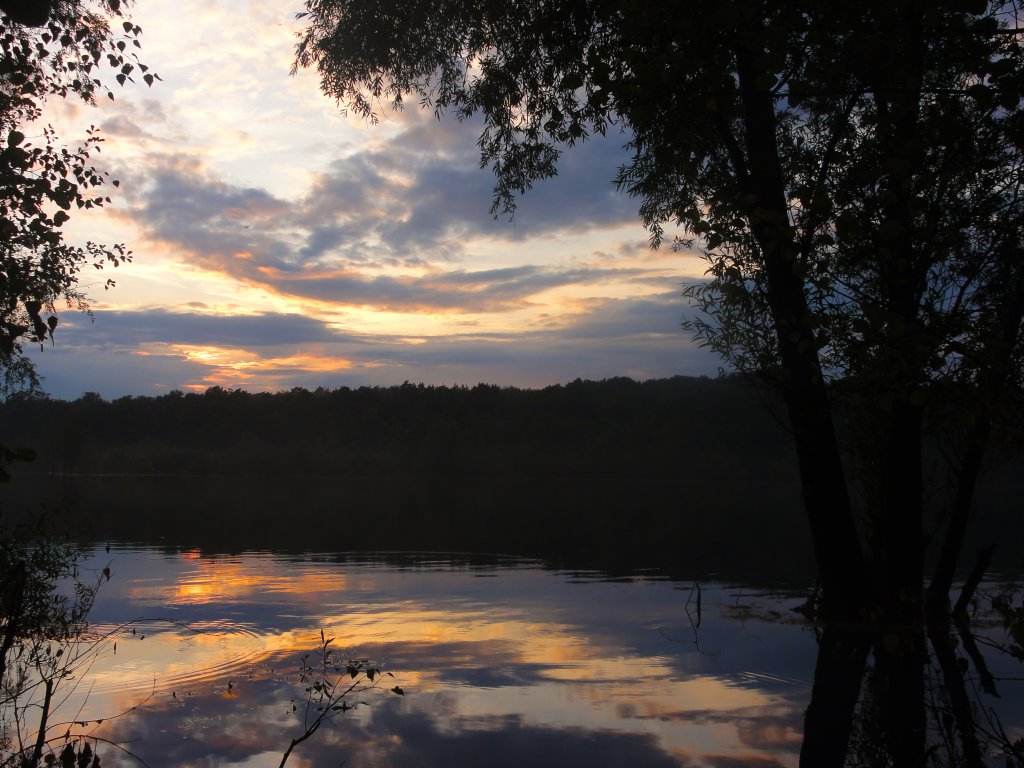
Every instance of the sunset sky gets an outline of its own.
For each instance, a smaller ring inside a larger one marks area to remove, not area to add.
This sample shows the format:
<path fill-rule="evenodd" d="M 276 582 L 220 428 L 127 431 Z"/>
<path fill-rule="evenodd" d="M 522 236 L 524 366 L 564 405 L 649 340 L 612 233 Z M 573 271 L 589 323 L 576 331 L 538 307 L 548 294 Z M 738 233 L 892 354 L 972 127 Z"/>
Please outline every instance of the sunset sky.
<path fill-rule="evenodd" d="M 493 174 L 478 166 L 477 126 L 413 109 L 384 115 L 376 127 L 340 114 L 310 71 L 290 76 L 300 5 L 271 0 L 139 1 L 132 17 L 144 29 L 142 59 L 163 79 L 151 89 L 137 82 L 94 107 L 54 102 L 46 117 L 66 140 L 81 140 L 88 125 L 98 125 L 107 139 L 98 163 L 121 181 L 109 210 L 78 215 L 65 228 L 70 241 L 126 242 L 136 261 L 111 273 L 82 272 L 82 286 L 94 301 L 95 320 L 63 311 L 54 347 L 32 353 L 49 393 L 65 399 L 93 390 L 108 398 L 203 390 L 213 385 L 254 391 L 411 382 L 532 386 L 624 375 L 640 379 L 678 374 L 711 374 L 720 364 L 713 355 L 695 347 L 678 325 L 685 310 L 681 286 L 704 270 L 695 254 L 650 249 L 632 201 L 609 182 L 624 157 L 622 134 L 588 142 L 564 154 L 558 179 L 539 184 L 521 200 L 514 222 L 489 215 Z M 117 288 L 103 291 L 105 277 L 116 277 Z"/>

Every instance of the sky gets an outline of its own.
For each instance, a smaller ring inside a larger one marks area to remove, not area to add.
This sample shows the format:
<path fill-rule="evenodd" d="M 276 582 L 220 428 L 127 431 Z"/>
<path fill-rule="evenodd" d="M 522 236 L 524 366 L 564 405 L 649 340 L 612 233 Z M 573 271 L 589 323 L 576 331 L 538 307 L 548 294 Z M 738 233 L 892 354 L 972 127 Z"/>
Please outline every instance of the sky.
<path fill-rule="evenodd" d="M 340 113 L 337 103 L 321 93 L 315 71 L 289 75 L 300 24 L 294 17 L 301 5 L 271 0 L 138 0 L 131 17 L 143 28 L 141 59 L 163 78 L 149 89 L 139 80 L 93 106 L 54 100 L 45 117 L 66 141 L 82 140 L 91 124 L 106 138 L 97 163 L 120 181 L 109 208 L 79 213 L 64 227 L 69 242 L 126 243 L 134 261 L 115 270 L 82 272 L 81 286 L 93 302 L 93 318 L 63 310 L 53 346 L 31 351 L 48 393 L 69 400 L 89 391 L 111 398 L 222 387 L 252 391 L 413 383 L 540 387 L 576 379 L 715 374 L 721 362 L 693 343 L 679 326 L 687 307 L 680 294 L 685 283 L 701 277 L 703 264 L 697 255 L 668 247 L 652 250 L 633 201 L 611 184 L 628 137 L 613 132 L 565 151 L 557 178 L 539 183 L 521 199 L 513 221 L 490 215 L 494 174 L 479 164 L 478 125 L 415 109 L 383 113 L 377 125 Z M 115 289 L 102 288 L 107 277 L 116 279 Z"/>

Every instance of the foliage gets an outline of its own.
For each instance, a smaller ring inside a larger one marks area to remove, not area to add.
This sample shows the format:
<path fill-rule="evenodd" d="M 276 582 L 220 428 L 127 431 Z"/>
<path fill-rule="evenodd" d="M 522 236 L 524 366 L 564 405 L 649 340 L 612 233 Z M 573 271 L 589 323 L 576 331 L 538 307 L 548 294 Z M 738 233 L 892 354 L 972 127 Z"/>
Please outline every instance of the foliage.
<path fill-rule="evenodd" d="M 0 598 L 0 766 L 7 768 L 37 768 L 41 765 L 99 768 L 98 746 L 103 743 L 145 764 L 119 743 L 110 742 L 96 731 L 106 722 L 126 716 L 143 705 L 148 698 L 123 711 L 85 719 L 83 715 L 89 692 L 86 688 L 91 667 L 104 653 L 116 652 L 118 637 L 135 636 L 134 621 L 97 630 L 88 619 L 102 584 L 111 579 L 111 567 L 86 569 L 83 548 L 65 540 L 66 523 L 59 509 L 26 523 L 0 528 L 0 571 L 5 577 Z"/>
<path fill-rule="evenodd" d="M 23 353 L 25 343 L 53 343 L 59 305 L 88 312 L 88 300 L 78 286 L 82 269 L 130 262 L 131 254 L 124 245 L 70 244 L 63 230 L 75 211 L 97 208 L 111 203 L 103 188 L 118 182 L 92 164 L 103 140 L 93 127 L 78 146 L 62 143 L 52 126 L 40 124 L 48 100 L 76 98 L 90 105 L 98 96 L 115 97 L 100 75 L 106 70 L 121 87 L 138 73 L 149 86 L 158 78 L 136 56 L 141 29 L 126 18 L 127 5 L 117 0 L 56 0 L 28 3 L 12 1 L 0 3 L 4 16 L 0 20 L 0 397 L 38 396 L 39 379 L 32 363 Z M 99 766 L 99 759 L 88 742 L 72 732 L 88 723 L 51 722 L 61 702 L 110 638 L 92 634 L 87 619 L 101 581 L 111 575 L 108 567 L 91 583 L 79 579 L 80 552 L 55 531 L 40 524 L 0 527 L 0 572 L 3 576 L 0 622 L 3 634 L 0 650 L 0 763 L 15 766 L 59 765 Z M 10 479 L 6 467 L 15 462 L 33 460 L 33 450 L 0 448 L 0 480 Z"/>
<path fill-rule="evenodd" d="M 716 460 L 730 462 L 735 472 L 755 472 L 753 456 L 763 462 L 773 455 L 783 467 L 792 466 L 785 435 L 766 410 L 757 390 L 741 380 L 677 377 L 640 382 L 624 378 L 570 383 L 532 390 L 482 384 L 472 387 L 407 385 L 260 393 L 212 388 L 204 393 L 173 393 L 158 397 L 127 397 L 108 402 L 89 395 L 74 401 L 16 399 L 0 405 L 0 415 L 10 440 L 39 447 L 39 464 L 56 472 L 209 473 L 244 473 L 267 467 L 286 474 L 413 474 L 482 476 L 678 477 L 681 463 L 710 473 Z"/>
<path fill-rule="evenodd" d="M 315 734 L 322 725 L 330 722 L 338 716 L 357 707 L 362 701 L 352 701 L 351 697 L 381 686 L 384 677 L 394 677 L 390 672 L 382 673 L 376 665 L 365 659 L 341 661 L 332 645 L 334 638 L 327 638 L 321 629 L 319 646 L 313 654 L 303 655 L 300 671 L 300 680 L 305 686 L 306 699 L 303 705 L 302 724 L 304 733 L 292 739 L 281 759 L 280 768 L 284 768 L 294 749 Z M 404 696 L 404 690 L 396 684 L 389 689 L 391 693 Z M 292 712 L 298 711 L 298 705 L 293 702 Z"/>
<path fill-rule="evenodd" d="M 736 368 L 769 379 L 782 393 L 800 464 L 805 504 L 828 605 L 857 614 L 876 599 L 896 613 L 918 604 L 924 560 L 922 522 L 927 499 L 940 490 L 949 521 L 934 590 L 944 600 L 964 535 L 974 484 L 997 417 L 1018 394 L 1022 378 L 1021 320 L 1024 302 L 1020 233 L 1024 63 L 1015 2 L 745 2 L 741 0 L 648 5 L 631 0 L 563 3 L 382 3 L 375 0 L 309 0 L 295 66 L 317 68 L 324 91 L 357 114 L 376 121 L 378 110 L 411 101 L 461 119 L 482 116 L 481 161 L 496 172 L 495 211 L 514 209 L 514 195 L 555 173 L 560 152 L 590 135 L 621 127 L 630 153 L 616 181 L 635 198 L 656 245 L 677 225 L 708 261 L 708 280 L 687 290 L 706 314 L 688 327 Z M 938 421 L 946 431 L 948 462 L 928 491 L 923 448 L 927 433 Z M 843 433 L 836 435 L 834 402 L 841 395 Z M 878 567 L 866 569 L 862 539 Z"/>
<path fill-rule="evenodd" d="M 5 526 L 0 541 L 0 569 L 5 575 L 0 626 L 3 630 L 2 653 L 0 657 L 0 669 L 6 671 L 9 651 L 19 640 L 32 634 L 49 635 L 58 638 L 74 634 L 92 600 L 75 600 L 55 592 L 58 583 L 72 575 L 78 552 L 73 545 L 58 542 L 51 534 L 44 519 L 30 524 L 13 527 Z M 81 602 L 80 606 L 71 604 Z"/>
<path fill-rule="evenodd" d="M 736 368 L 771 381 L 782 396 L 799 463 L 804 506 L 821 581 L 825 621 L 920 626 L 926 611 L 933 625 L 949 619 L 949 593 L 970 523 L 978 478 L 1001 435 L 1000 417 L 1020 413 L 1024 374 L 1024 177 L 1024 54 L 1021 9 L 1016 0 L 868 0 L 864 2 L 705 0 L 652 5 L 629 0 L 504 3 L 308 0 L 295 66 L 317 67 L 324 91 L 370 121 L 382 105 L 401 107 L 407 99 L 460 118 L 482 117 L 481 161 L 496 173 L 495 211 L 512 211 L 514 195 L 553 173 L 562 148 L 614 126 L 625 129 L 629 153 L 616 181 L 638 201 L 654 245 L 679 226 L 681 248 L 698 245 L 708 265 L 707 280 L 686 292 L 706 313 L 688 328 Z M 919 639 L 889 647 L 885 633 L 872 639 L 883 685 L 894 697 L 878 718 L 898 765 L 922 765 L 926 747 L 924 643 Z M 842 650 L 819 655 L 818 670 L 842 669 L 832 700 L 843 712 L 808 709 L 803 765 L 840 764 L 850 731 L 816 740 L 837 718 L 848 722 L 862 675 L 858 658 Z M 931 541 L 937 565 L 925 590 L 926 548 Z M 944 526 L 924 532 L 931 511 L 938 511 Z"/>
<path fill-rule="evenodd" d="M 1019 589 L 1006 589 L 992 598 L 992 607 L 999 617 L 1007 639 L 999 648 L 1020 660 L 1024 662 L 1024 596 Z"/>
<path fill-rule="evenodd" d="M 15 450 L 0 446 L 0 482 L 7 482 L 10 478 L 10 474 L 6 468 L 18 462 L 30 462 L 35 460 L 37 454 L 34 450 L 26 448 L 22 448 Z"/>
<path fill-rule="evenodd" d="M 5 574 L 0 613 L 2 636 L 0 655 L 0 761 L 1 765 L 36 766 L 47 755 L 66 747 L 76 752 L 69 739 L 70 723 L 55 723 L 50 720 L 59 700 L 68 694 L 67 686 L 88 667 L 102 643 L 89 633 L 88 617 L 101 581 L 110 576 L 108 567 L 90 583 L 79 578 L 80 553 L 75 546 L 65 543 L 50 529 L 46 518 L 31 524 L 4 529 L 0 538 L 0 572 Z"/>
<path fill-rule="evenodd" d="M 39 385 L 33 366 L 23 355 L 23 344 L 53 342 L 58 304 L 88 312 L 88 300 L 78 286 L 82 269 L 91 266 L 97 269 L 130 261 L 133 254 L 122 244 L 108 246 L 89 241 L 84 246 L 67 243 L 63 229 L 75 211 L 101 207 L 111 202 L 103 187 L 119 183 L 92 164 L 103 140 L 96 128 L 89 129 L 85 141 L 76 147 L 63 144 L 51 126 L 38 126 L 48 99 L 73 97 L 92 104 L 98 96 L 115 97 L 100 75 L 106 70 L 121 87 L 139 73 L 149 86 L 159 77 L 137 58 L 141 29 L 126 18 L 126 5 L 116 0 L 61 0 L 55 2 L 48 19 L 37 27 L 24 26 L 8 15 L 0 19 L 0 371 L 0 396 Z"/>

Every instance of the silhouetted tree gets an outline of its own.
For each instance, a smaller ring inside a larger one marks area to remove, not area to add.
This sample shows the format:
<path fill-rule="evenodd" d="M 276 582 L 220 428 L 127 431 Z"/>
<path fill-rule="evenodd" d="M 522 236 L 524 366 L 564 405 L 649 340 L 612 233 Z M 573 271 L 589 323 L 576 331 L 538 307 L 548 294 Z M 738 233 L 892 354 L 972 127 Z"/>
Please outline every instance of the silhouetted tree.
<path fill-rule="evenodd" d="M 97 96 L 114 97 L 102 74 L 123 85 L 138 75 L 150 86 L 157 77 L 135 55 L 141 29 L 126 18 L 120 0 L 58 0 L 52 3 L 4 3 L 0 28 L 0 283 L 0 395 L 39 384 L 32 364 L 22 354 L 23 344 L 52 342 L 57 323 L 57 305 L 88 311 L 88 300 L 78 288 L 78 272 L 87 264 L 99 268 L 131 260 L 131 252 L 121 244 L 109 246 L 88 242 L 82 246 L 66 243 L 62 229 L 75 210 L 99 207 L 111 202 L 101 188 L 118 182 L 91 164 L 102 140 L 94 127 L 80 146 L 65 146 L 48 125 L 39 136 L 28 136 L 28 125 L 41 118 L 48 98 L 77 98 L 91 104 Z"/>
<path fill-rule="evenodd" d="M 80 146 L 65 146 L 51 126 L 37 127 L 49 98 L 76 98 L 91 104 L 97 96 L 114 97 L 102 74 L 123 85 L 139 72 L 150 86 L 156 77 L 135 55 L 141 29 L 126 18 L 120 0 L 6 0 L 0 3 L 0 192 L 0 398 L 36 393 L 38 378 L 30 360 L 23 355 L 23 344 L 52 342 L 58 324 L 57 304 L 88 312 L 88 300 L 78 288 L 78 274 L 84 266 L 118 265 L 132 257 L 124 245 L 69 244 L 62 230 L 75 210 L 97 208 L 111 202 L 101 188 L 119 183 L 91 164 L 102 140 L 94 127 Z M 47 719 L 58 687 L 78 671 L 79 652 L 65 652 L 77 645 L 83 646 L 95 588 L 78 582 L 73 597 L 62 596 L 57 587 L 77 575 L 78 551 L 62 542 L 65 532 L 32 528 L 30 535 L 6 518 L 0 520 L 0 681 L 0 751 L 4 764 L 33 766 L 54 761 L 50 742 L 66 743 L 68 735 L 53 737 Z M 33 451 L 0 448 L 0 480 L 9 479 L 4 465 L 33 458 Z M 87 765 L 92 757 L 91 747 L 80 751 L 68 742 L 61 757 Z M 37 734 L 27 749 L 21 742 L 29 716 L 38 717 Z"/>
<path fill-rule="evenodd" d="M 946 533 L 928 603 L 943 614 L 970 515 L 974 486 L 1000 415 L 1011 413 L 1022 382 L 1021 324 L 1024 307 L 1021 164 L 1024 76 L 1018 3 L 1001 0 L 822 2 L 715 0 L 652 4 L 625 0 L 508 3 L 308 0 L 295 66 L 318 68 L 324 91 L 355 113 L 375 122 L 378 108 L 400 107 L 410 98 L 442 115 L 482 118 L 481 157 L 496 173 L 494 212 L 512 212 L 515 195 L 553 174 L 562 149 L 610 128 L 624 130 L 630 153 L 616 182 L 635 198 L 656 245 L 674 225 L 698 240 L 708 264 L 708 279 L 687 292 L 706 313 L 689 328 L 737 368 L 769 379 L 781 393 L 797 450 L 804 501 L 829 618 L 853 621 L 871 616 L 899 625 L 921 621 L 925 603 L 925 502 L 939 486 Z M 895 700 L 887 708 L 906 745 L 900 759 L 923 754 L 922 635 L 915 632 L 877 657 Z M 928 439 L 941 439 L 948 461 L 929 475 Z"/>
<path fill-rule="evenodd" d="M 974 447 L 982 452 L 1003 397 L 1020 381 L 1021 255 L 1020 149 L 1022 65 L 1014 2 L 681 2 L 667 5 L 630 2 L 507 3 L 309 0 L 295 66 L 318 68 L 324 90 L 357 114 L 376 121 L 378 109 L 414 99 L 438 113 L 483 118 L 482 159 L 496 174 L 494 211 L 512 211 L 515 195 L 555 172 L 560 151 L 592 134 L 622 128 L 631 154 L 616 181 L 639 200 L 641 214 L 657 244 L 670 224 L 700 237 L 710 279 L 689 291 L 708 315 L 691 325 L 700 340 L 721 352 L 736 368 L 768 376 L 781 390 L 798 452 L 805 502 L 829 614 L 853 618 L 877 602 L 895 619 L 914 615 L 922 606 L 924 480 L 923 441 L 932 415 L 956 418 L 963 459 L 954 465 L 954 486 L 969 499 Z M 848 422 L 845 446 L 837 435 L 830 379 L 844 381 Z M 963 531 L 955 516 L 970 505 L 956 501 L 949 548 L 954 563 Z M 870 569 L 860 546 L 863 539 L 872 544 Z"/>

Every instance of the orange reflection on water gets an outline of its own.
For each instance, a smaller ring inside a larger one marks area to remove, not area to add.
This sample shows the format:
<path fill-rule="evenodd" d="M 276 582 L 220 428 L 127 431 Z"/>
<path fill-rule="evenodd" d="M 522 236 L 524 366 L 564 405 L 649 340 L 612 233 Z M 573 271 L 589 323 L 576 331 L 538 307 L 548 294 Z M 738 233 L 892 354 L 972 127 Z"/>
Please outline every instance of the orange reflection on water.
<path fill-rule="evenodd" d="M 120 640 L 117 656 L 107 656 L 93 669 L 95 701 L 106 698 L 106 712 L 135 705 L 156 684 L 155 700 L 168 718 L 191 701 L 238 707 L 239 717 L 252 717 L 253 708 L 265 709 L 281 735 L 272 737 L 239 721 L 206 737 L 219 751 L 241 744 L 270 756 L 278 739 L 298 725 L 287 696 L 303 697 L 298 671 L 301 654 L 316 652 L 321 627 L 342 658 L 369 658 L 394 675 L 407 694 L 395 706 L 431 719 L 433 731 L 451 738 L 513 722 L 538 732 L 641 734 L 684 765 L 763 764 L 768 754 L 776 765 L 796 764 L 800 707 L 749 677 L 708 673 L 718 663 L 698 653 L 694 663 L 680 664 L 680 646 L 656 641 L 643 653 L 609 628 L 596 633 L 577 620 L 583 615 L 535 599 L 521 604 L 424 592 L 414 600 L 404 597 L 433 575 L 255 557 L 211 559 L 192 552 L 183 555 L 173 579 L 140 578 L 127 585 L 126 593 L 134 602 L 194 610 L 226 618 L 172 625 L 155 622 Z M 373 749 L 399 749 L 401 734 L 383 734 Z M 510 580 L 557 578 L 548 574 L 510 574 Z M 372 709 L 346 716 L 349 722 L 372 720 Z M 255 691 L 273 690 L 271 702 L 258 697 Z"/>
<path fill-rule="evenodd" d="M 190 561 L 190 568 L 175 583 L 138 583 L 131 586 L 127 594 L 131 599 L 141 602 L 157 602 L 167 606 L 237 601 L 261 593 L 277 593 L 299 604 L 315 599 L 315 595 L 327 593 L 343 593 L 347 587 L 347 577 L 340 571 L 305 572 L 298 574 L 279 574 L 256 571 L 239 561 L 203 559 L 193 553 L 185 553 L 185 559 Z"/>

